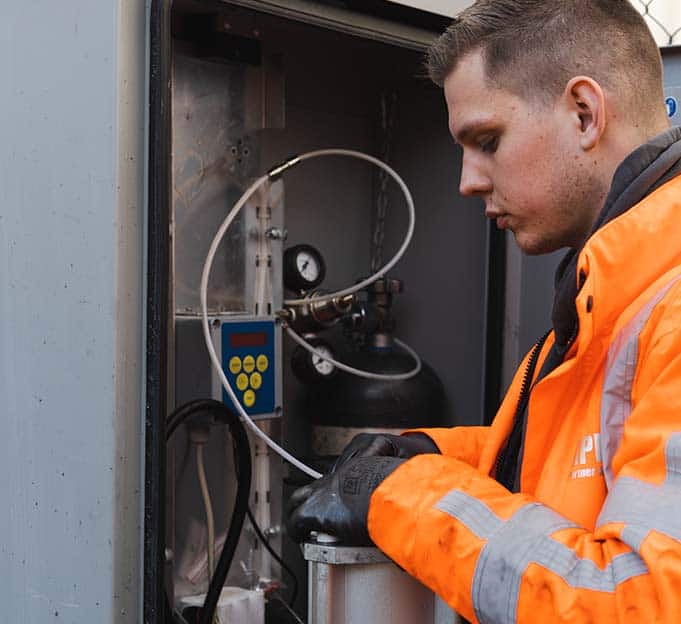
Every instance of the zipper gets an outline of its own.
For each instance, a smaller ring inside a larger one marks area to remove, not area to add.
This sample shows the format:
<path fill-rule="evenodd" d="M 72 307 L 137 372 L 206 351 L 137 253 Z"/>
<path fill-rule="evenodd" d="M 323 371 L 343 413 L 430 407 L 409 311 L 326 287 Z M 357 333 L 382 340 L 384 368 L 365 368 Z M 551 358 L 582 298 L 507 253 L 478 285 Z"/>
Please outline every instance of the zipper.
<path fill-rule="evenodd" d="M 541 350 L 552 330 L 549 330 L 536 342 L 533 348 L 524 371 L 519 395 L 511 431 L 502 450 L 497 456 L 492 473 L 496 479 L 500 466 L 506 462 L 507 457 L 509 450 L 509 443 L 517 427 L 521 426 L 523 415 L 527 406 L 532 386 L 532 381 Z"/>

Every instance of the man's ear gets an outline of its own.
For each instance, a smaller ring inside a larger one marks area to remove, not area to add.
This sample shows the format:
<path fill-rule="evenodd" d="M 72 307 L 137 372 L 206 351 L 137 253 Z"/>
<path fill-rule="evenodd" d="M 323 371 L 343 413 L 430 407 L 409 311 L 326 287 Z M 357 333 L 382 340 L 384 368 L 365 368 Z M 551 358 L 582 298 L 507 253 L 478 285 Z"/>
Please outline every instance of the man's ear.
<path fill-rule="evenodd" d="M 574 115 L 575 123 L 580 133 L 579 141 L 583 150 L 587 151 L 593 149 L 599 142 L 605 130 L 607 122 L 607 115 L 605 97 L 603 90 L 597 81 L 585 76 L 578 76 L 573 78 L 567 83 L 564 94 L 569 109 Z"/>

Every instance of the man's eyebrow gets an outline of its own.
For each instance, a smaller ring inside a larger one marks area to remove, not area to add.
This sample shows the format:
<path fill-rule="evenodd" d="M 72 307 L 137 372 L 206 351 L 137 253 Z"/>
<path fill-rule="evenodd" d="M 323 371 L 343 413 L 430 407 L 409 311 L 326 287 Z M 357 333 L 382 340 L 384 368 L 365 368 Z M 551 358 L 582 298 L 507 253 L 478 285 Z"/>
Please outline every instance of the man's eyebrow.
<path fill-rule="evenodd" d="M 455 143 L 460 144 L 465 143 L 471 136 L 484 129 L 488 129 L 490 126 L 494 125 L 494 121 L 491 119 L 481 119 L 469 122 L 465 124 L 453 135 Z"/>

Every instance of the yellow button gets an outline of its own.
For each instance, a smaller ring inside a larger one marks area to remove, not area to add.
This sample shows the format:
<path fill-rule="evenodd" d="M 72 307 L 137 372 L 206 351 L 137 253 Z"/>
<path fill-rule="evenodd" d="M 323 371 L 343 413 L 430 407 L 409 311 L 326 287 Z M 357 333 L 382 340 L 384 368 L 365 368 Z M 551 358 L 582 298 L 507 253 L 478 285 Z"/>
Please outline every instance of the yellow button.
<path fill-rule="evenodd" d="M 247 373 L 252 373 L 255 368 L 255 359 L 251 356 L 249 355 L 244 358 L 243 363 L 243 370 Z"/>
<path fill-rule="evenodd" d="M 235 375 L 239 373 L 242 367 L 242 363 L 240 358 L 234 355 L 229 361 L 229 369 L 231 373 Z"/>
<path fill-rule="evenodd" d="M 250 383 L 251 387 L 255 390 L 257 390 L 261 387 L 262 383 L 262 378 L 260 374 L 261 373 L 255 372 L 250 376 Z"/>
<path fill-rule="evenodd" d="M 236 382 L 237 388 L 241 391 L 243 391 L 247 389 L 249 384 L 248 376 L 246 374 L 242 373 L 238 375 Z"/>
<path fill-rule="evenodd" d="M 254 390 L 248 390 L 244 393 L 243 398 L 243 402 L 246 407 L 250 407 L 254 405 L 256 398 L 255 392 L 252 391 Z"/>
<path fill-rule="evenodd" d="M 256 364 L 257 370 L 262 373 L 266 371 L 269 365 L 268 357 L 263 354 L 262 354 L 257 357 Z"/>

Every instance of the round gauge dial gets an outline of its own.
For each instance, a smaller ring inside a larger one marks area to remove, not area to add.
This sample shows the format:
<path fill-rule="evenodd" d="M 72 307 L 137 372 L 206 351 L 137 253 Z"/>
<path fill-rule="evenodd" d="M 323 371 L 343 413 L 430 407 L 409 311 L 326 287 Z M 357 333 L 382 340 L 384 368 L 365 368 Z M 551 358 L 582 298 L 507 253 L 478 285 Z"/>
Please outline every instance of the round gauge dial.
<path fill-rule="evenodd" d="M 291 362 L 292 369 L 295 375 L 301 382 L 311 384 L 323 382 L 333 378 L 337 372 L 336 366 L 327 360 L 309 351 L 302 346 L 298 346 L 294 352 Z M 314 349 L 323 355 L 329 357 L 334 357 L 333 351 L 330 345 L 322 339 L 317 338 L 313 338 L 307 341 Z"/>
<path fill-rule="evenodd" d="M 295 258 L 297 268 L 300 274 L 307 282 L 312 283 L 318 279 L 320 272 L 320 267 L 316 257 L 307 251 L 301 251 Z"/>
<path fill-rule="evenodd" d="M 310 354 L 313 366 L 319 375 L 326 376 L 330 376 L 335 372 L 336 368 L 333 363 L 315 354 Z M 333 354 L 330 348 L 324 344 L 320 344 L 315 347 L 315 350 L 325 356 L 333 358 Z"/>
<path fill-rule="evenodd" d="M 316 288 L 323 280 L 325 276 L 325 263 L 319 251 L 310 245 L 302 244 L 289 248 L 284 252 L 283 273 L 284 284 L 287 289 L 296 292 L 304 292 Z"/>

